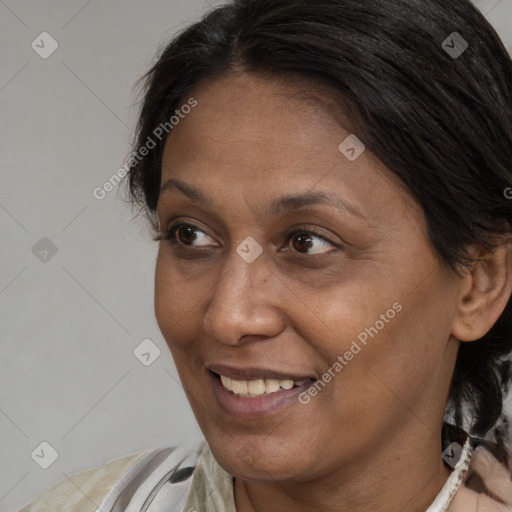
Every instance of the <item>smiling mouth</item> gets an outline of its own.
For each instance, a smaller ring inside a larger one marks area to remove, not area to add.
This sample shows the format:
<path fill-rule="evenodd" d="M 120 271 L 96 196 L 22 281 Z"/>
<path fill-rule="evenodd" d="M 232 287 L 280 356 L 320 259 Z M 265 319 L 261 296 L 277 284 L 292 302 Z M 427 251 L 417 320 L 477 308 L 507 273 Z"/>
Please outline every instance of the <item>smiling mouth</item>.
<path fill-rule="evenodd" d="M 309 382 L 313 383 L 313 379 L 306 379 L 297 381 L 291 380 L 264 379 L 246 380 L 237 380 L 212 372 L 216 378 L 218 378 L 226 390 L 239 397 L 248 398 L 254 398 L 263 397 L 287 391 L 293 388 L 300 387 Z"/>

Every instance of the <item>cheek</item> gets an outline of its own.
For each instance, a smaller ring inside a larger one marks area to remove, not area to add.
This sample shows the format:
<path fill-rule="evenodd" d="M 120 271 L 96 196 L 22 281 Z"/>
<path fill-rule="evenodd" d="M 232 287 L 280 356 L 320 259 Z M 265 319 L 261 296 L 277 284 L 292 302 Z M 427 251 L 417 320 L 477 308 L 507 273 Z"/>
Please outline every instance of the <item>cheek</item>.
<path fill-rule="evenodd" d="M 430 397 L 444 393 L 445 375 L 451 364 L 446 350 L 450 334 L 450 308 L 445 304 L 445 309 L 431 300 L 431 290 L 418 291 L 414 297 L 409 296 L 402 299 L 403 309 L 384 329 L 381 334 L 373 339 L 367 351 L 368 359 L 367 363 L 379 402 L 400 411 L 413 410 L 424 395 Z"/>
<path fill-rule="evenodd" d="M 449 338 L 453 306 L 447 293 L 442 298 L 436 291 L 436 276 L 433 281 L 416 288 L 413 293 L 409 293 L 411 287 L 403 286 L 402 290 L 393 290 L 391 283 L 380 282 L 382 286 L 372 290 L 359 289 L 368 300 L 360 301 L 361 296 L 354 288 L 354 296 L 349 300 L 341 293 L 338 299 L 332 298 L 331 303 L 336 305 L 325 309 L 324 319 L 329 318 L 329 341 L 317 347 L 317 351 L 327 351 L 325 359 L 330 361 L 330 371 L 336 375 L 333 392 L 339 397 L 357 397 L 356 401 L 345 400 L 336 402 L 341 410 L 351 403 L 356 409 L 358 414 L 367 415 L 368 411 L 385 410 L 399 412 L 407 404 L 413 404 L 428 388 L 442 384 L 433 382 L 439 378 L 444 379 L 445 370 L 440 372 L 440 368 L 450 368 L 446 349 Z M 384 417 L 390 413 L 383 412 Z"/>
<path fill-rule="evenodd" d="M 174 345 L 183 344 L 190 337 L 189 333 L 193 325 L 197 325 L 197 308 L 200 297 L 196 282 L 186 281 L 175 267 L 159 255 L 156 266 L 155 275 L 155 291 L 154 300 L 155 316 L 160 329 L 170 348 Z"/>

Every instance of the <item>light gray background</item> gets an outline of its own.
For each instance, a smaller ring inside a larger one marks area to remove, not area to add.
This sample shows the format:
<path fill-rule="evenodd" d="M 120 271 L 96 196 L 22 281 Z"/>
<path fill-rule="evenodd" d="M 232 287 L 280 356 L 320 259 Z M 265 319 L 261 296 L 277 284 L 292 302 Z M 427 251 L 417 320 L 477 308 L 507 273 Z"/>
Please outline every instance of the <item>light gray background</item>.
<path fill-rule="evenodd" d="M 118 170 L 126 155 L 136 112 L 132 90 L 135 80 L 149 67 L 158 47 L 178 30 L 193 21 L 218 1 L 186 0 L 6 0 L 0 2 L 0 112 L 2 168 L 0 174 L 0 235 L 2 241 L 0 275 L 0 322 L 2 335 L 0 405 L 0 511 L 15 511 L 46 488 L 67 475 L 123 455 L 171 444 L 192 444 L 201 438 L 153 314 L 153 274 L 156 250 L 143 221 L 136 221 L 116 190 L 100 201 L 91 194 Z M 476 2 L 512 50 L 512 0 L 483 0 Z M 59 47 L 48 59 L 42 59 L 31 47 L 31 42 L 45 30 L 58 41 Z M 40 468 L 30 455 L 45 440 L 57 450 L 59 458 L 46 470 Z M 147 337 L 161 349 L 161 356 L 146 367 L 133 354 L 134 349 Z M 31 249 L 43 237 L 50 238 L 59 251 L 46 262 L 39 261 Z"/>

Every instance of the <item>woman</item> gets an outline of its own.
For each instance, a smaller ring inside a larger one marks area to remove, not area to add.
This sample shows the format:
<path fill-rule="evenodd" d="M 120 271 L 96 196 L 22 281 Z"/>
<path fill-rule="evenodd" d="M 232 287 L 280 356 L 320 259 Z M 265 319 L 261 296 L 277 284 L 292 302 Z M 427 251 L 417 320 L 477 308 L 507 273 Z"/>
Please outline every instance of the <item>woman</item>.
<path fill-rule="evenodd" d="M 512 62 L 495 32 L 468 0 L 237 0 L 217 9 L 173 39 L 148 75 L 129 176 L 132 199 L 148 213 L 160 241 L 155 280 L 155 316 L 174 358 L 184 388 L 206 440 L 193 454 L 170 448 L 122 458 L 61 482 L 25 510 L 240 512 L 333 511 L 512 511 L 512 479 L 504 438 L 503 401 L 510 384 L 512 261 L 510 240 L 512 205 L 506 194 L 512 182 Z"/>

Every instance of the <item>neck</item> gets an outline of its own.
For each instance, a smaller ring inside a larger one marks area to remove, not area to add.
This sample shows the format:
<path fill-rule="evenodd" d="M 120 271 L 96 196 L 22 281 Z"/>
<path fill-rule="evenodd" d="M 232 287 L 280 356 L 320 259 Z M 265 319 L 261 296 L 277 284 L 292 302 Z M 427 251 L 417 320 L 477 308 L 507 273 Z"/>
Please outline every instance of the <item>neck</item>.
<path fill-rule="evenodd" d="M 387 440 L 379 450 L 372 448 L 367 451 L 369 455 L 311 480 L 303 479 L 292 482 L 254 482 L 235 479 L 234 491 L 237 512 L 310 512 L 320 510 L 329 510 L 335 512 L 366 512 L 370 510 L 377 512 L 425 512 L 437 496 L 450 474 L 441 459 L 441 430 L 434 435 L 421 424 L 414 432 L 408 424 L 407 437 L 405 435 L 405 428 Z"/>

